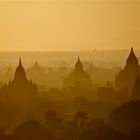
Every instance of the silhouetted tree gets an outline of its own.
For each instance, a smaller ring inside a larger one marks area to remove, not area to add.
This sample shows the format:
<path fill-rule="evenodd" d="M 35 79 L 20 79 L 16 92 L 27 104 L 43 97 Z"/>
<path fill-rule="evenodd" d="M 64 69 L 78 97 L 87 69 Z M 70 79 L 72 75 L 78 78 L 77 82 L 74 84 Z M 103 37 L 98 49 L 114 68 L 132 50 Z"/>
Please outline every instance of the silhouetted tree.
<path fill-rule="evenodd" d="M 85 127 L 85 123 L 88 118 L 89 118 L 87 113 L 82 111 L 78 111 L 75 115 L 74 117 L 74 121 L 75 121 L 78 128 L 84 128 Z"/>

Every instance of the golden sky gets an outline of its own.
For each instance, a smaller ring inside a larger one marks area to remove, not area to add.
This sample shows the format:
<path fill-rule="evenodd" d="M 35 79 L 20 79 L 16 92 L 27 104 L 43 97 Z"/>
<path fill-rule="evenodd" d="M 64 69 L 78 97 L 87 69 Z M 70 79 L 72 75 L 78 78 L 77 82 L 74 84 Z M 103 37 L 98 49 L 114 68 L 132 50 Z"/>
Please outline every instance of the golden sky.
<path fill-rule="evenodd" d="M 75 0 L 55 0 L 51 1 L 47 0 L 36 1 L 32 0 L 0 0 L 0 51 L 46 51 L 50 50 L 53 51 L 76 50 L 113 49 L 125 49 L 129 48 L 133 45 L 136 49 L 140 49 L 140 2 L 129 1 L 125 0 L 121 1 L 109 0 L 111 1 L 101 0 L 97 1 L 95 0 L 91 0 L 87 1 L 81 0 L 73 1 Z"/>

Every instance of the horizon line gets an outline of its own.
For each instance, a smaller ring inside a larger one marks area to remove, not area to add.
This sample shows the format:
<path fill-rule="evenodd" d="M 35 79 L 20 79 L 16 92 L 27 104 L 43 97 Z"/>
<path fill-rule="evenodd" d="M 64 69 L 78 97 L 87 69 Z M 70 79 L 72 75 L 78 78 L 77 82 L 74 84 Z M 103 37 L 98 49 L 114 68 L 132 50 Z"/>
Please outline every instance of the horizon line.
<path fill-rule="evenodd" d="M 7 50 L 0 51 L 0 53 L 8 52 L 6 53 L 11 52 L 11 53 L 14 52 L 87 52 L 92 51 L 90 52 L 97 51 L 126 51 L 131 50 L 131 46 L 129 49 L 95 49 L 89 50 L 91 49 L 87 50 L 79 50 L 81 49 L 77 50 L 9 50 L 5 51 Z M 134 51 L 140 51 L 140 48 L 136 48 L 136 50 L 134 47 Z"/>
<path fill-rule="evenodd" d="M 6 3 L 7 2 L 11 2 L 9 3 L 13 2 L 11 3 L 15 2 L 19 2 L 18 3 L 22 2 L 23 3 L 29 2 L 42 3 L 40 2 L 53 3 L 51 2 L 60 3 L 58 2 L 63 3 L 61 2 L 66 3 L 72 3 L 70 2 L 74 3 L 77 2 L 75 3 L 79 2 L 77 3 L 81 2 L 85 2 L 83 3 L 88 2 L 126 2 L 124 3 L 131 2 L 140 2 L 139 0 L 126 0 L 128 1 L 124 0 L 111 0 L 113 1 L 107 0 L 0 0 L 0 2 Z"/>

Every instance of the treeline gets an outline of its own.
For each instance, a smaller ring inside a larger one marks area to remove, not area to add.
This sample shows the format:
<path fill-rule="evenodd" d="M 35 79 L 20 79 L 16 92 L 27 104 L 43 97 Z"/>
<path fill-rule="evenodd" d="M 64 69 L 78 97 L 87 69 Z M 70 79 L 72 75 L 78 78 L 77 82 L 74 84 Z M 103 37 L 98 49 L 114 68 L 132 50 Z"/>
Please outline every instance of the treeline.
<path fill-rule="evenodd" d="M 11 132 L 5 132 L 1 131 L 0 134 L 0 139 L 3 140 L 139 140 L 140 138 L 140 111 L 139 113 L 140 107 L 140 101 L 139 100 L 135 101 L 128 102 L 119 106 L 112 111 L 107 118 L 92 118 L 87 112 L 83 111 L 79 111 L 75 114 L 74 114 L 72 119 L 68 121 L 64 120 L 58 116 L 56 112 L 54 110 L 50 110 L 44 113 L 44 118 L 45 118 L 44 122 L 40 122 L 31 118 L 25 121 L 20 124 Z"/>

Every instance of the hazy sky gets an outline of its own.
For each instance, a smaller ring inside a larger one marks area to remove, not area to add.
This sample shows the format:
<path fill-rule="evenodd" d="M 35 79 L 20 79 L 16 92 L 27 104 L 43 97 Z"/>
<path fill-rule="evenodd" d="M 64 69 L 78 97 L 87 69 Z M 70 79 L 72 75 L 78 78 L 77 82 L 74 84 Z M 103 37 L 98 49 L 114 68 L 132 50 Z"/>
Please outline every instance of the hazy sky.
<path fill-rule="evenodd" d="M 38 1 L 30 0 L 0 0 L 0 51 L 37 51 L 50 50 L 54 51 L 73 50 L 83 50 L 106 49 L 126 49 L 132 46 L 140 50 L 140 2 L 124 0 L 119 2 L 114 0 L 106 1 L 108 0 L 99 0 L 98 2 L 95 0 L 76 0 L 78 1 L 70 0 L 55 0 L 51 1 L 47 0 Z"/>

